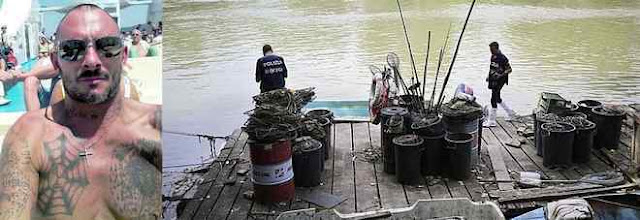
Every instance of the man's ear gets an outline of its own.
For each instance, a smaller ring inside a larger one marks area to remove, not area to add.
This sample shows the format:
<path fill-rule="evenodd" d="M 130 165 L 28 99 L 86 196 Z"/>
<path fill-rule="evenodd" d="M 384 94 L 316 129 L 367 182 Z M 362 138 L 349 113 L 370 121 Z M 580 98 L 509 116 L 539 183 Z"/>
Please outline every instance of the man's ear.
<path fill-rule="evenodd" d="M 60 68 L 58 56 L 57 52 L 52 52 L 49 55 L 50 60 L 51 58 L 51 62 L 55 70 L 60 70 Z"/>

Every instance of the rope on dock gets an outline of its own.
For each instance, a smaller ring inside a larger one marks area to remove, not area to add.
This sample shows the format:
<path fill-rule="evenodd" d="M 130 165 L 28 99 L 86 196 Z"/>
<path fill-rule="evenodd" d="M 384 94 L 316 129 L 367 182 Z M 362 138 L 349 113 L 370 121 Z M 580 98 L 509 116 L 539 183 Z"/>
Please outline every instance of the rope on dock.
<path fill-rule="evenodd" d="M 198 137 L 210 139 L 223 139 L 227 140 L 231 137 L 229 136 L 218 136 L 206 134 L 192 133 L 182 132 L 178 131 L 164 130 L 163 133 L 167 133 L 171 134 L 187 136 Z"/>

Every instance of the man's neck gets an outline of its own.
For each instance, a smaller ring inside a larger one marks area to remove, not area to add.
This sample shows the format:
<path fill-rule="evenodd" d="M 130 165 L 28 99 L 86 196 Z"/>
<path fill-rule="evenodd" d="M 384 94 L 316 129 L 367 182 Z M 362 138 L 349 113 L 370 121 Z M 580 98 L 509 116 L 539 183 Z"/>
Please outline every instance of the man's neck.
<path fill-rule="evenodd" d="M 92 104 L 82 103 L 68 98 L 64 99 L 65 115 L 64 120 L 62 123 L 70 128 L 76 136 L 83 138 L 91 137 L 100 129 L 109 125 L 112 121 L 116 119 L 123 107 L 123 99 L 121 95 L 116 95 L 113 99 L 99 104 Z"/>

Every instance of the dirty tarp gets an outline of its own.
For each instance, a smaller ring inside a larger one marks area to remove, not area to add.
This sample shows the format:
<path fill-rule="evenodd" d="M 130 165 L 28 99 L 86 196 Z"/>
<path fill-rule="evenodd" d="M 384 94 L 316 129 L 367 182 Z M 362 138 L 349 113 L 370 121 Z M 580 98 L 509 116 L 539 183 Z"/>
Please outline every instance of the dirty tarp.
<path fill-rule="evenodd" d="M 442 105 L 441 111 L 444 116 L 450 118 L 458 120 L 472 120 L 480 118 L 483 114 L 481 105 L 476 102 L 468 102 L 470 101 L 456 99 L 454 98 L 449 102 Z"/>

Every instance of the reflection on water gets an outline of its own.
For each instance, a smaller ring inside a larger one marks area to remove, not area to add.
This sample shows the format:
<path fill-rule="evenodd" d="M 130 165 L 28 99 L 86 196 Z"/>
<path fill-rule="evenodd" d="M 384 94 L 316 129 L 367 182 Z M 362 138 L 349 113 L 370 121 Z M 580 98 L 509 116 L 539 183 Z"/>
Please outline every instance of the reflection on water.
<path fill-rule="evenodd" d="M 190 2 L 165 1 L 164 11 L 166 24 L 164 73 L 165 79 L 164 99 L 165 130 L 172 130 L 226 135 L 242 125 L 245 119 L 244 112 L 250 109 L 252 105 L 250 97 L 258 92 L 258 87 L 254 80 L 255 60 L 261 56 L 261 47 L 266 43 L 271 44 L 276 52 L 284 57 L 290 73 L 287 85 L 294 88 L 316 86 L 319 100 L 367 100 L 371 74 L 367 68 L 369 64 L 383 65 L 386 53 L 393 51 L 401 56 L 401 70 L 408 81 L 411 76 L 409 58 L 395 1 L 319 1 L 287 0 L 281 1 L 212 1 Z M 473 11 L 447 90 L 453 90 L 458 83 L 466 82 L 472 86 L 483 104 L 488 102 L 490 94 L 484 81 L 488 68 L 489 55 L 488 44 L 492 41 L 499 41 L 503 52 L 510 58 L 514 71 L 509 84 L 503 91 L 504 97 L 519 113 L 530 113 L 538 93 L 542 91 L 557 92 L 574 101 L 587 98 L 613 102 L 640 102 L 640 93 L 637 87 L 640 83 L 640 1 L 609 0 L 573 1 L 552 0 L 548 1 L 505 0 L 501 1 L 483 1 Z M 450 59 L 470 1 L 441 1 L 402 1 L 403 9 L 420 76 L 424 65 L 427 31 L 433 31 L 427 84 L 432 84 L 438 50 L 443 44 L 444 35 L 451 24 L 452 30 L 450 46 L 447 50 Z M 200 156 L 208 154 L 208 144 L 198 144 L 197 139 L 164 134 L 165 165 L 192 163 Z"/>

